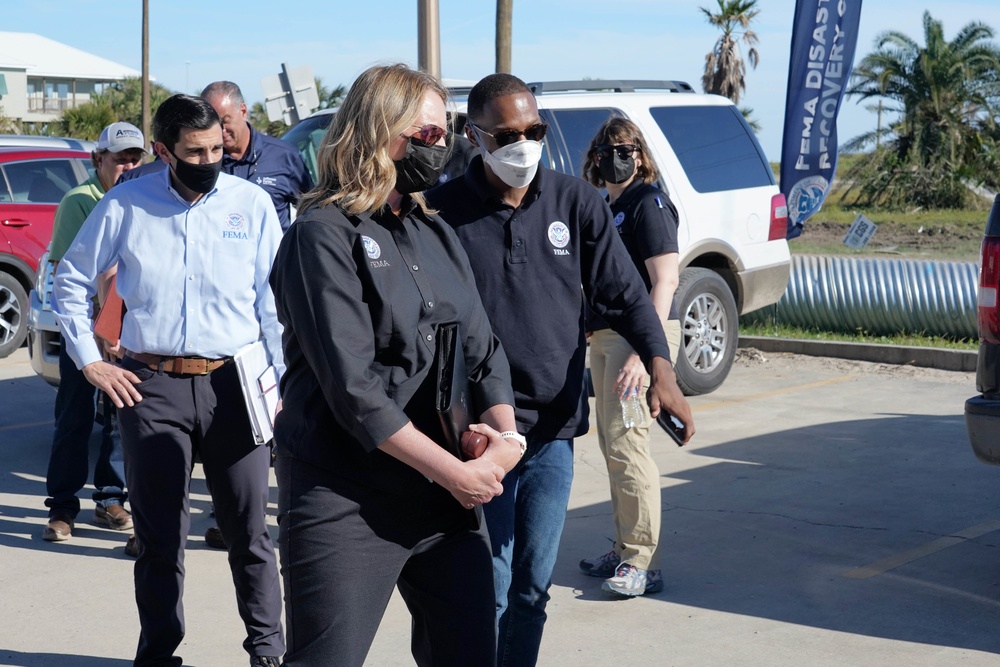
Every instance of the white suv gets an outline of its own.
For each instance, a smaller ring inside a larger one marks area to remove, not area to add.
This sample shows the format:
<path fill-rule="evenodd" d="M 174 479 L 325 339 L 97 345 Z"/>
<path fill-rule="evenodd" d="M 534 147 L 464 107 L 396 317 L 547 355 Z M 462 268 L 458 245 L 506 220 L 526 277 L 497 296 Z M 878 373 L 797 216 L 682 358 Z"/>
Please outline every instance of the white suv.
<path fill-rule="evenodd" d="M 598 128 L 611 116 L 626 116 L 640 127 L 661 171 L 661 187 L 669 193 L 679 213 L 680 282 L 675 299 L 682 317 L 683 351 L 675 365 L 679 385 L 688 395 L 708 393 L 720 386 L 731 369 L 738 341 L 738 316 L 777 302 L 785 291 L 790 271 L 790 254 L 786 240 L 787 210 L 784 196 L 779 193 L 772 170 L 753 133 L 736 106 L 725 97 L 695 93 L 688 83 L 673 81 L 586 81 L 529 83 L 536 97 L 540 115 L 549 126 L 541 160 L 549 168 L 580 177 L 587 148 Z M 315 151 L 334 112 L 324 110 L 303 121 L 282 138 L 295 144 L 315 174 Z M 459 119 L 465 114 L 464 97 L 456 99 Z"/>
<path fill-rule="evenodd" d="M 660 169 L 662 184 L 677 208 L 679 218 L 680 282 L 675 297 L 683 328 L 682 354 L 675 364 L 679 384 L 686 394 L 708 393 L 719 387 L 730 371 L 738 341 L 738 316 L 777 302 L 785 291 L 790 271 L 790 254 L 786 240 L 787 210 L 784 196 L 779 193 L 769 164 L 752 131 L 735 105 L 725 97 L 695 93 L 687 83 L 671 81 L 587 81 L 531 83 L 542 119 L 549 124 L 542 161 L 551 168 L 579 177 L 589 143 L 599 127 L 611 116 L 626 116 L 640 127 Z"/>

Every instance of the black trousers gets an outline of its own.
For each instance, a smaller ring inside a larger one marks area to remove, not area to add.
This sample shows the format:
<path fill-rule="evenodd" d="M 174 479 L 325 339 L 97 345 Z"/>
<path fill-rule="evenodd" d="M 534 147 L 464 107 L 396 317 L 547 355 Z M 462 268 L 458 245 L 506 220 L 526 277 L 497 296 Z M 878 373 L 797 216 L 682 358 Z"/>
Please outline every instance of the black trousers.
<path fill-rule="evenodd" d="M 283 665 L 287 667 L 360 667 L 364 662 L 395 586 L 397 586 L 412 616 L 411 650 L 418 666 L 491 667 L 496 661 L 496 615 L 491 550 L 484 523 L 477 531 L 469 528 L 468 514 L 457 504 L 453 529 L 435 532 L 422 529 L 419 516 L 420 496 L 402 501 L 351 482 L 349 476 L 337 475 L 279 452 L 275 465 L 279 491 L 279 549 L 284 583 L 288 648 Z"/>
<path fill-rule="evenodd" d="M 273 545 L 265 521 L 268 492 L 269 449 L 254 443 L 235 368 L 231 363 L 206 376 L 181 376 L 156 372 L 127 357 L 122 364 L 140 377 L 141 402 L 118 411 L 136 536 L 141 548 L 134 570 L 136 598 L 141 629 L 135 666 L 181 665 L 181 659 L 173 655 L 185 634 L 183 611 L 184 551 L 190 524 L 189 489 L 194 453 L 198 451 L 215 507 L 216 519 L 228 548 L 228 559 L 236 591 L 238 610 L 248 632 L 244 647 L 250 655 L 279 656 L 285 651 L 281 628 L 281 594 Z"/>

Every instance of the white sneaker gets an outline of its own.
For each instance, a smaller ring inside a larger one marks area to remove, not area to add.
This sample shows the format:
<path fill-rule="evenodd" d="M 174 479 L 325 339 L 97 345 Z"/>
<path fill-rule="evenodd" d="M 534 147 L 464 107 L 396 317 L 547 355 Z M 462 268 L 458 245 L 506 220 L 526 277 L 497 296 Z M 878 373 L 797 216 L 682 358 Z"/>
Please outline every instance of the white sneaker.
<path fill-rule="evenodd" d="M 638 568 L 624 561 L 617 568 L 613 577 L 605 580 L 602 584 L 602 590 L 630 597 L 641 596 L 647 592 L 647 570 Z"/>

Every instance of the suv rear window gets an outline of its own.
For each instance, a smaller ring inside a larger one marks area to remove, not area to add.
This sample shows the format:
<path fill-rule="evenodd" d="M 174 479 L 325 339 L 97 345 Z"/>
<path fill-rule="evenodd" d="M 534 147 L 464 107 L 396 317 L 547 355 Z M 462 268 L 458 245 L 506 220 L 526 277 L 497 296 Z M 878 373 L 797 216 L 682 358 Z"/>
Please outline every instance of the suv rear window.
<path fill-rule="evenodd" d="M 734 106 L 700 106 L 696 107 L 656 107 L 650 109 L 650 113 L 663 132 L 681 164 L 692 186 L 696 191 L 704 193 L 772 185 L 775 183 L 771 169 L 749 127 Z"/>

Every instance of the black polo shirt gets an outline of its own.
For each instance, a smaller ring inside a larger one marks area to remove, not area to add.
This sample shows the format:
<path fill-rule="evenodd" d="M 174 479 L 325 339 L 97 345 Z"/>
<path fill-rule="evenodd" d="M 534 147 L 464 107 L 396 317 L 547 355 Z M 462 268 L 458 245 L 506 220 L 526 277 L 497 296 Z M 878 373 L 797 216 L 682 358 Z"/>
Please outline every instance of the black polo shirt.
<path fill-rule="evenodd" d="M 637 179 L 630 184 L 610 206 L 614 222 L 620 237 L 641 277 L 648 293 L 653 288 L 646 264 L 646 260 L 660 255 L 679 252 L 678 239 L 678 218 L 676 208 L 667 194 L 654 185 Z M 608 328 L 608 324 L 591 312 L 587 328 L 592 331 Z M 668 319 L 679 319 L 676 303 L 672 300 Z"/>
<path fill-rule="evenodd" d="M 633 346 L 648 366 L 653 356 L 670 359 L 662 327 L 638 273 L 615 231 L 610 210 L 596 189 L 582 180 L 540 167 L 520 207 L 516 209 L 503 202 L 486 181 L 482 157 L 476 156 L 463 178 L 447 182 L 426 193 L 429 201 L 454 228 L 467 251 L 486 310 L 510 361 L 519 431 L 537 440 L 577 437 L 587 432 L 589 407 L 583 390 L 583 372 L 585 367 L 584 300 Z"/>
<path fill-rule="evenodd" d="M 295 205 L 302 194 L 312 189 L 313 181 L 301 156 L 293 145 L 258 132 L 248 122 L 247 126 L 250 132 L 250 141 L 243 157 L 237 160 L 224 153 L 222 168 L 225 172 L 245 179 L 265 189 L 271 197 L 279 218 L 283 230 L 287 230 L 291 223 L 290 214 L 290 207 Z"/>
<path fill-rule="evenodd" d="M 441 426 L 434 407 L 433 365 L 438 327 L 444 323 L 459 322 L 475 404 L 481 411 L 498 404 L 513 405 L 508 363 L 500 343 L 493 334 L 477 290 L 468 258 L 452 229 L 439 218 L 412 208 L 402 220 L 385 208 L 376 213 L 348 216 L 334 205 L 306 210 L 283 237 L 270 278 L 283 335 L 286 371 L 280 382 L 284 408 L 276 420 L 275 439 L 278 450 L 390 494 L 406 495 L 407 490 L 428 488 L 427 480 L 414 469 L 375 448 L 409 422 L 436 441 L 441 442 Z"/>

